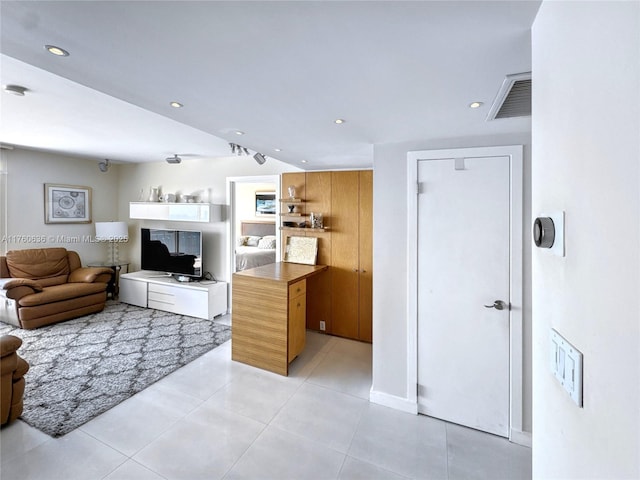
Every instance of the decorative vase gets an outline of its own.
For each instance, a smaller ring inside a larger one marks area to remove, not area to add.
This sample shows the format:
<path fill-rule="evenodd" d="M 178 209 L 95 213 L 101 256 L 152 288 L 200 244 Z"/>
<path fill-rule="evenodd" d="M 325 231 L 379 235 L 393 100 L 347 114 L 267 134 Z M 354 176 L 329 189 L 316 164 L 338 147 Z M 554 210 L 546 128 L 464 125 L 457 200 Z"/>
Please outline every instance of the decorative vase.
<path fill-rule="evenodd" d="M 323 228 L 323 214 L 321 213 L 317 213 L 311 212 L 310 215 L 310 220 L 311 228 Z"/>
<path fill-rule="evenodd" d="M 288 187 L 288 190 L 289 198 L 293 199 L 294 197 L 295 199 L 296 191 L 295 186 L 292 185 Z"/>
<path fill-rule="evenodd" d="M 158 202 L 159 200 L 159 188 L 155 187 L 151 187 L 150 190 L 150 194 L 148 200 L 150 202 Z"/>

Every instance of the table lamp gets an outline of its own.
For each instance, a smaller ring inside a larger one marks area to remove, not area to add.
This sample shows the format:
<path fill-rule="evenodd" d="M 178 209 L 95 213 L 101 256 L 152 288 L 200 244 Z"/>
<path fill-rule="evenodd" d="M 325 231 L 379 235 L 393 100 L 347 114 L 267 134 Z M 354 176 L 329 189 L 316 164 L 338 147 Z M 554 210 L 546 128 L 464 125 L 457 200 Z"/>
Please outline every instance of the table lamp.
<path fill-rule="evenodd" d="M 96 241 L 109 241 L 109 247 L 107 262 L 112 265 L 116 265 L 119 261 L 118 243 L 128 241 L 128 226 L 126 222 L 95 222 L 96 237 Z"/>

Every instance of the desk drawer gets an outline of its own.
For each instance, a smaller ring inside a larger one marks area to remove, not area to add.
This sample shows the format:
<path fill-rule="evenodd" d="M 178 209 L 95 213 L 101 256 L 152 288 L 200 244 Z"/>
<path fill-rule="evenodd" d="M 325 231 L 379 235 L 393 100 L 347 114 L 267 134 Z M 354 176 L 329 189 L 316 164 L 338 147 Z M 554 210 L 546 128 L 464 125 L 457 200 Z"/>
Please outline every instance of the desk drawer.
<path fill-rule="evenodd" d="M 297 282 L 293 284 L 289 285 L 289 290 L 288 294 L 290 299 L 306 293 L 306 279 Z"/>

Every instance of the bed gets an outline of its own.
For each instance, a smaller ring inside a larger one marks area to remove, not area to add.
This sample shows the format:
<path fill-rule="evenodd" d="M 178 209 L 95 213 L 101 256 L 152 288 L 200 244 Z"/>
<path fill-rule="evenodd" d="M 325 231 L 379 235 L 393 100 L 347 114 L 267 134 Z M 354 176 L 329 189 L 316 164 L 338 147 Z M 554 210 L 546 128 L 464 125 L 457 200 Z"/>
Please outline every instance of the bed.
<path fill-rule="evenodd" d="M 237 241 L 235 251 L 235 259 L 236 271 L 241 271 L 267 264 L 274 263 L 276 259 L 276 249 L 275 222 L 270 223 L 266 222 L 250 221 L 243 221 L 241 224 L 241 234 Z"/>

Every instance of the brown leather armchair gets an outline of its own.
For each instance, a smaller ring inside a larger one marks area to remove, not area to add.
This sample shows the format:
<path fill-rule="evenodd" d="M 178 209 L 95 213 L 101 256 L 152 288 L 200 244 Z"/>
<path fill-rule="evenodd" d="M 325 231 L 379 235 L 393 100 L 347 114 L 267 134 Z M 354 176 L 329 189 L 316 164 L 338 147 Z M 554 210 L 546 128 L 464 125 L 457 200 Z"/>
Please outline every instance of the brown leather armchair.
<path fill-rule="evenodd" d="M 23 397 L 25 386 L 24 376 L 29 369 L 29 364 L 17 354 L 18 348 L 23 344 L 20 338 L 10 335 L 0 336 L 0 395 L 1 399 L 0 410 L 0 417 L 1 425 L 4 425 L 20 416 L 23 410 Z"/>
<path fill-rule="evenodd" d="M 85 315 L 103 310 L 106 302 L 106 288 L 113 272 L 110 268 L 100 267 L 82 267 L 78 253 L 62 248 L 33 249 L 9 251 L 5 257 L 0 257 L 0 321 L 25 329 L 31 329 Z"/>

